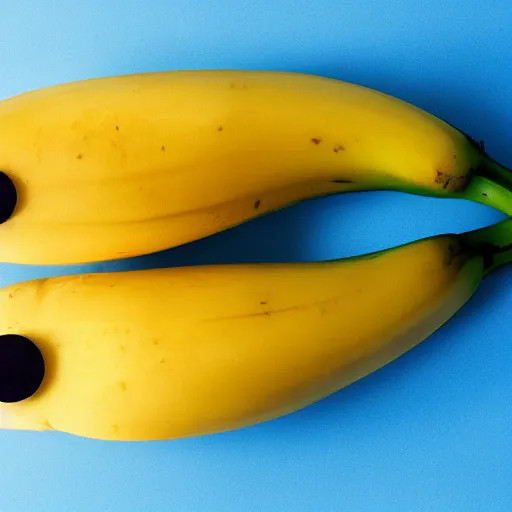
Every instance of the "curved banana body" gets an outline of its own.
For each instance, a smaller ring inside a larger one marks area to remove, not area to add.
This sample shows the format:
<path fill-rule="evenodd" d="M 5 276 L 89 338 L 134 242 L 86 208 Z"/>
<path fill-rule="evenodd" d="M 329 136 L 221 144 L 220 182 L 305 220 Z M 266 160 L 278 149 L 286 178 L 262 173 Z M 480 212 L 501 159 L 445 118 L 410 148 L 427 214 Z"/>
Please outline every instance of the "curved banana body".
<path fill-rule="evenodd" d="M 456 196 L 462 194 L 473 172 L 489 161 L 480 149 L 463 134 L 441 120 L 409 104 L 376 91 L 337 80 L 291 73 L 244 71 L 179 71 L 103 78 L 70 83 L 29 92 L 0 102 L 0 168 L 15 184 L 19 200 L 12 217 L 0 226 L 0 261 L 45 264 L 89 262 L 140 255 L 176 246 L 221 231 L 257 216 L 307 198 L 351 190 L 390 189 L 439 196 Z"/>
<path fill-rule="evenodd" d="M 4 428 L 39 430 L 51 429 L 87 437 L 114 440 L 145 440 L 168 439 L 226 431 L 254 424 L 296 411 L 371 373 L 415 346 L 450 318 L 475 291 L 483 275 L 483 259 L 453 236 L 440 236 L 364 257 L 329 262 L 211 266 L 69 276 L 15 284 L 0 291 L 0 333 L 25 335 L 40 347 L 46 366 L 46 375 L 35 395 L 16 403 L 0 404 L 0 416 Z"/>

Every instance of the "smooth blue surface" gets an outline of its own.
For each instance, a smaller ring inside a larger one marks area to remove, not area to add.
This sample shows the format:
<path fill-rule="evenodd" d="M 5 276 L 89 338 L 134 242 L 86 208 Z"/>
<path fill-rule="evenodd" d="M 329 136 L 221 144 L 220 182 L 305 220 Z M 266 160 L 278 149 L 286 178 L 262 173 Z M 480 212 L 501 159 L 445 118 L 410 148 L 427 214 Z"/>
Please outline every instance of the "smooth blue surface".
<path fill-rule="evenodd" d="M 232 433 L 179 441 L 129 444 L 91 441 L 62 434 L 0 432 L 0 512 L 138 511 L 215 512 L 291 511 L 331 512 L 472 512 L 512 510 L 512 267 L 488 278 L 472 301 L 451 321 L 426 342 L 396 362 L 331 397 L 288 417 Z M 512 168 L 512 4 L 510 0 L 408 1 L 292 0 L 252 1 L 160 0 L 64 1 L 5 0 L 0 3 L 0 98 L 38 87 L 83 78 L 124 73 L 182 68 L 256 68 L 311 72 L 353 81 L 399 96 L 438 115 L 485 143 L 492 156 Z M 0 285 L 35 277 L 87 270 L 126 269 L 205 262 L 320 259 L 362 253 L 436 233 L 467 230 L 492 223 L 503 216 L 487 208 L 470 203 L 429 199 L 389 193 L 374 193 L 315 200 L 282 211 L 205 240 L 146 258 L 83 267 L 35 268 L 0 264 Z"/>

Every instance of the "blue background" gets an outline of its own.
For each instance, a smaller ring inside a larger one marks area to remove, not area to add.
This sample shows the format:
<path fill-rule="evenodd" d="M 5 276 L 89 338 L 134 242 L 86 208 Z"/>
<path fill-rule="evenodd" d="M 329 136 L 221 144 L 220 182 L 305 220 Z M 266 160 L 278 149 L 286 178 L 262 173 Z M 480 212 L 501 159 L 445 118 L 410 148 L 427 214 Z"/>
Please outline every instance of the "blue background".
<path fill-rule="evenodd" d="M 290 416 L 232 433 L 178 441 L 128 444 L 93 441 L 56 433 L 0 432 L 0 512 L 137 511 L 232 511 L 471 512 L 512 510 L 512 268 L 505 268 L 489 278 L 462 312 L 419 347 L 383 369 L 331 397 Z M 316 73 L 360 83 L 398 96 L 443 117 L 477 139 L 484 139 L 490 154 L 512 168 L 512 3 L 508 0 L 351 1 L 347 0 L 224 0 L 215 6 L 206 0 L 115 0 L 63 1 L 5 0 L 0 3 L 0 98 L 59 82 L 115 74 L 183 68 L 246 68 L 290 70 Z M 66 268 L 47 268 L 0 265 L 0 285 L 35 277 L 87 270 L 103 270 L 211 262 L 305 260 L 347 256 L 386 247 L 436 233 L 468 230 L 501 220 L 502 215 L 486 207 L 461 201 L 421 198 L 395 193 L 369 193 L 312 200 L 187 246 L 130 261 Z"/>

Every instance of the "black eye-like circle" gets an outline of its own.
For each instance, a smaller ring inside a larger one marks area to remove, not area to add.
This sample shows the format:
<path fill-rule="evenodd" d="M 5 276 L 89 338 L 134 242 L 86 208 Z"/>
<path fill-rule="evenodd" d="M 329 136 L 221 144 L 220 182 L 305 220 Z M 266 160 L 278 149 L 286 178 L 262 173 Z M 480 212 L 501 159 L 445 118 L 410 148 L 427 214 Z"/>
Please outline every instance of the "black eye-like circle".
<path fill-rule="evenodd" d="M 10 177 L 6 174 L 0 170 L 0 224 L 5 223 L 12 215 L 15 209 L 17 202 L 17 192 L 14 184 Z"/>
<path fill-rule="evenodd" d="M 45 372 L 45 366 L 43 357 L 39 348 L 29 338 L 14 334 L 0 335 L 0 402 L 9 403 L 18 402 L 26 399 L 32 396 L 39 388 L 43 380 Z"/>

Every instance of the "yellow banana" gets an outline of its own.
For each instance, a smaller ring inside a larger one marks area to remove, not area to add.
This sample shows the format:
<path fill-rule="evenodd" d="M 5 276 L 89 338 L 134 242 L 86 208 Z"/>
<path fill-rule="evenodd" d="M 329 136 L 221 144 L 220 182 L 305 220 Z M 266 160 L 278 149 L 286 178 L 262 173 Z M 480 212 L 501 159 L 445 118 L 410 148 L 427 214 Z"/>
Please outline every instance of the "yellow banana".
<path fill-rule="evenodd" d="M 324 397 L 378 369 L 415 346 L 448 320 L 474 293 L 484 275 L 512 259 L 512 219 L 498 225 L 462 235 L 437 236 L 370 255 L 328 262 L 210 266 L 68 276 L 15 284 L 0 291 L 0 401 L 2 428 L 41 430 L 51 429 L 82 436 L 111 440 L 158 440 L 220 432 L 251 425 L 289 413 Z"/>
<path fill-rule="evenodd" d="M 221 70 L 217 71 L 180 71 L 101 78 L 59 85 L 25 93 L 0 102 L 0 215 L 0 261 L 47 264 L 88 262 L 133 256 L 157 251 L 195 240 L 304 199 L 339 192 L 376 189 L 396 190 L 442 197 L 458 197 L 480 201 L 510 212 L 511 196 L 493 184 L 511 185 L 510 173 L 489 158 L 477 144 L 447 123 L 409 104 L 373 90 L 345 82 L 315 76 L 290 73 Z M 495 195 L 507 195 L 507 202 L 493 202 Z"/>

